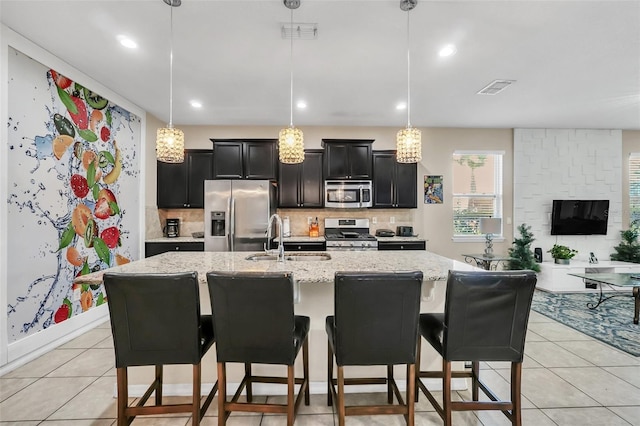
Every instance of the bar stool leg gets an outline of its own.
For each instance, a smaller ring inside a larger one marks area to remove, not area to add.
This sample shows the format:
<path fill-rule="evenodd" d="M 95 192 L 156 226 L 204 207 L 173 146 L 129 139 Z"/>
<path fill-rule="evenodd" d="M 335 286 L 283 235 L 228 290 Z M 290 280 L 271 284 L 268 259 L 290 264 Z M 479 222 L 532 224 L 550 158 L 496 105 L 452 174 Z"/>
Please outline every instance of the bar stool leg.
<path fill-rule="evenodd" d="M 122 367 L 117 369 L 117 408 L 118 426 L 125 426 L 129 424 L 128 417 L 126 413 L 126 409 L 128 405 L 128 382 L 127 367 Z"/>
<path fill-rule="evenodd" d="M 328 342 L 328 362 L 327 366 L 328 370 L 327 378 L 328 376 L 327 399 L 327 403 L 328 407 L 333 405 L 333 394 L 332 390 L 333 384 L 332 386 L 333 376 L 333 364 L 334 366 L 333 357 L 333 353 L 330 342 Z"/>
<path fill-rule="evenodd" d="M 338 389 L 338 393 L 337 398 L 338 408 L 339 426 L 345 426 L 345 421 L 346 413 L 344 395 L 344 367 L 337 365 L 337 373 L 338 377 L 337 381 Z"/>
<path fill-rule="evenodd" d="M 309 351 L 308 336 L 303 343 L 303 378 L 307 385 L 304 398 L 305 398 L 305 405 L 309 406 L 310 404 L 309 376 Z"/>
<path fill-rule="evenodd" d="M 392 404 L 393 402 L 393 391 L 392 382 L 394 379 L 393 365 L 387 365 L 387 380 L 388 404 Z"/>
<path fill-rule="evenodd" d="M 479 362 L 477 361 L 472 361 L 472 400 L 474 401 L 478 401 L 479 395 Z"/>
<path fill-rule="evenodd" d="M 225 426 L 226 422 L 226 412 L 225 408 L 226 398 L 226 367 L 225 363 L 217 362 L 218 380 L 218 426 Z"/>
<path fill-rule="evenodd" d="M 415 402 L 414 400 L 416 392 L 416 364 L 408 364 L 407 367 L 407 391 L 406 400 L 408 412 L 407 417 L 407 426 L 413 426 L 415 421 Z"/>
<path fill-rule="evenodd" d="M 451 403 L 452 399 L 451 392 L 451 362 L 447 361 L 443 359 L 443 400 L 444 422 L 445 426 L 452 426 L 452 414 Z"/>
<path fill-rule="evenodd" d="M 422 338 L 419 334 L 417 339 L 416 354 L 416 372 L 415 377 L 416 375 L 415 394 L 415 402 L 419 402 L 419 399 L 420 389 L 418 385 L 418 381 L 420 380 L 421 360 L 421 342 Z"/>
<path fill-rule="evenodd" d="M 156 382 L 155 399 L 155 405 L 161 405 L 162 403 L 163 379 L 163 365 L 155 365 L 155 378 Z"/>
<path fill-rule="evenodd" d="M 517 363 L 513 362 L 511 366 L 511 400 L 513 405 L 512 412 L 512 425 L 517 426 L 521 426 L 522 422 L 521 415 L 521 379 L 522 363 Z"/>
<path fill-rule="evenodd" d="M 295 397 L 294 390 L 294 367 L 295 366 L 291 365 L 287 367 L 287 421 L 287 426 L 293 426 L 294 420 Z"/>
<path fill-rule="evenodd" d="M 246 398 L 248 403 L 252 402 L 252 381 L 251 379 L 252 375 L 252 371 L 251 364 L 249 363 L 245 363 L 245 367 L 246 387 Z"/>
<path fill-rule="evenodd" d="M 193 374 L 192 415 L 192 426 L 199 426 L 200 422 L 200 410 L 201 388 L 201 364 L 193 364 Z"/>

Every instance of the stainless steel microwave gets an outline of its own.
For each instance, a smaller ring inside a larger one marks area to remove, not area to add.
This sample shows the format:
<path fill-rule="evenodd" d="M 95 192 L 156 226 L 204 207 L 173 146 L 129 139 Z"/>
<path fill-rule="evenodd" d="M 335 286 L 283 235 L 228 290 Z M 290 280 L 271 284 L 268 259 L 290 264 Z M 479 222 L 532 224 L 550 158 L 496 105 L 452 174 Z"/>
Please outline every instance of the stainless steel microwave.
<path fill-rule="evenodd" d="M 325 183 L 325 196 L 324 205 L 328 208 L 363 208 L 372 207 L 372 181 L 340 180 L 327 180 Z"/>

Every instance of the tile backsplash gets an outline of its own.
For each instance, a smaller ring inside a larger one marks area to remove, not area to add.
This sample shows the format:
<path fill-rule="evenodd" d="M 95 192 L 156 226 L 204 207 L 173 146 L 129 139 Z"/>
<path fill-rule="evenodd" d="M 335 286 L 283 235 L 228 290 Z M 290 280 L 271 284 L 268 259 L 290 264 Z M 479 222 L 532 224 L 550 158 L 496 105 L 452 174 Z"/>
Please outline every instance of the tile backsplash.
<path fill-rule="evenodd" d="M 277 209 L 281 217 L 290 217 L 291 236 L 308 236 L 309 231 L 308 218 L 315 219 L 317 216 L 320 227 L 320 235 L 324 235 L 324 218 L 368 218 L 370 221 L 370 231 L 373 235 L 377 229 L 390 229 L 395 232 L 397 225 L 413 225 L 415 210 L 407 209 Z M 375 217 L 376 223 L 372 223 Z M 393 217 L 394 223 L 390 223 Z"/>
<path fill-rule="evenodd" d="M 309 231 L 308 218 L 318 218 L 320 229 L 320 235 L 324 235 L 324 218 L 368 218 L 370 222 L 370 230 L 373 235 L 377 229 L 390 229 L 395 232 L 397 225 L 413 225 L 416 209 L 278 209 L 278 214 L 282 217 L 290 217 L 291 236 L 308 236 Z M 162 230 L 168 218 L 180 218 L 180 236 L 190 236 L 194 232 L 204 232 L 204 209 L 158 209 L 151 206 L 146 208 L 146 239 L 163 237 Z"/>

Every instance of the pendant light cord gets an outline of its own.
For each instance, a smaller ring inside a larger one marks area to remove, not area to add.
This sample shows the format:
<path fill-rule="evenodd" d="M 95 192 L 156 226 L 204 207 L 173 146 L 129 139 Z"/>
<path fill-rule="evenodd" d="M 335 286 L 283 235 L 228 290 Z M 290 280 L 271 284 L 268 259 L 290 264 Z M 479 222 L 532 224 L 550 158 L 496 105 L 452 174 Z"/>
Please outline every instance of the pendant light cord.
<path fill-rule="evenodd" d="M 293 33 L 293 9 L 290 9 L 290 27 L 291 25 L 290 34 L 290 127 L 294 128 L 293 127 Z"/>
<path fill-rule="evenodd" d="M 170 5 L 171 10 L 170 19 L 170 101 L 169 103 L 170 107 L 169 128 L 173 128 L 172 121 L 173 99 L 173 9 L 174 5 Z"/>
<path fill-rule="evenodd" d="M 409 20 L 410 14 L 410 9 L 407 12 L 407 94 L 408 92 L 407 101 L 407 128 L 411 128 L 410 117 L 411 105 L 410 82 L 410 18 Z"/>

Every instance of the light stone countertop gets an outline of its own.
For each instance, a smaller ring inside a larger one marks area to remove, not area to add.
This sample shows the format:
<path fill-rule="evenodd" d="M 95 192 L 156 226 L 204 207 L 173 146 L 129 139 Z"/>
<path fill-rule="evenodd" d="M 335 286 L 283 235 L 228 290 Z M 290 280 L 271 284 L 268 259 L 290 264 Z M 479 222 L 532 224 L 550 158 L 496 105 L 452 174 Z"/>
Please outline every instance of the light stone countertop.
<path fill-rule="evenodd" d="M 446 258 L 427 251 L 338 251 L 329 253 L 332 259 L 324 261 L 288 261 L 282 262 L 262 260 L 258 261 L 245 260 L 252 252 L 175 252 L 165 253 L 108 269 L 111 272 L 144 273 L 170 273 L 190 271 L 197 271 L 201 284 L 206 284 L 206 273 L 210 271 L 249 271 L 264 272 L 293 271 L 294 279 L 299 283 L 333 283 L 335 271 L 356 271 L 385 272 L 421 270 L 424 275 L 424 281 L 433 281 L 446 280 L 449 270 L 481 270 L 466 263 Z M 73 282 L 89 284 L 101 284 L 104 271 L 100 271 L 76 278 Z M 317 255 L 319 251 L 311 254 Z"/>
<path fill-rule="evenodd" d="M 204 243 L 204 238 L 196 238 L 188 236 L 181 236 L 179 237 L 164 237 L 149 239 L 145 240 L 146 243 L 181 243 L 200 242 Z"/>

